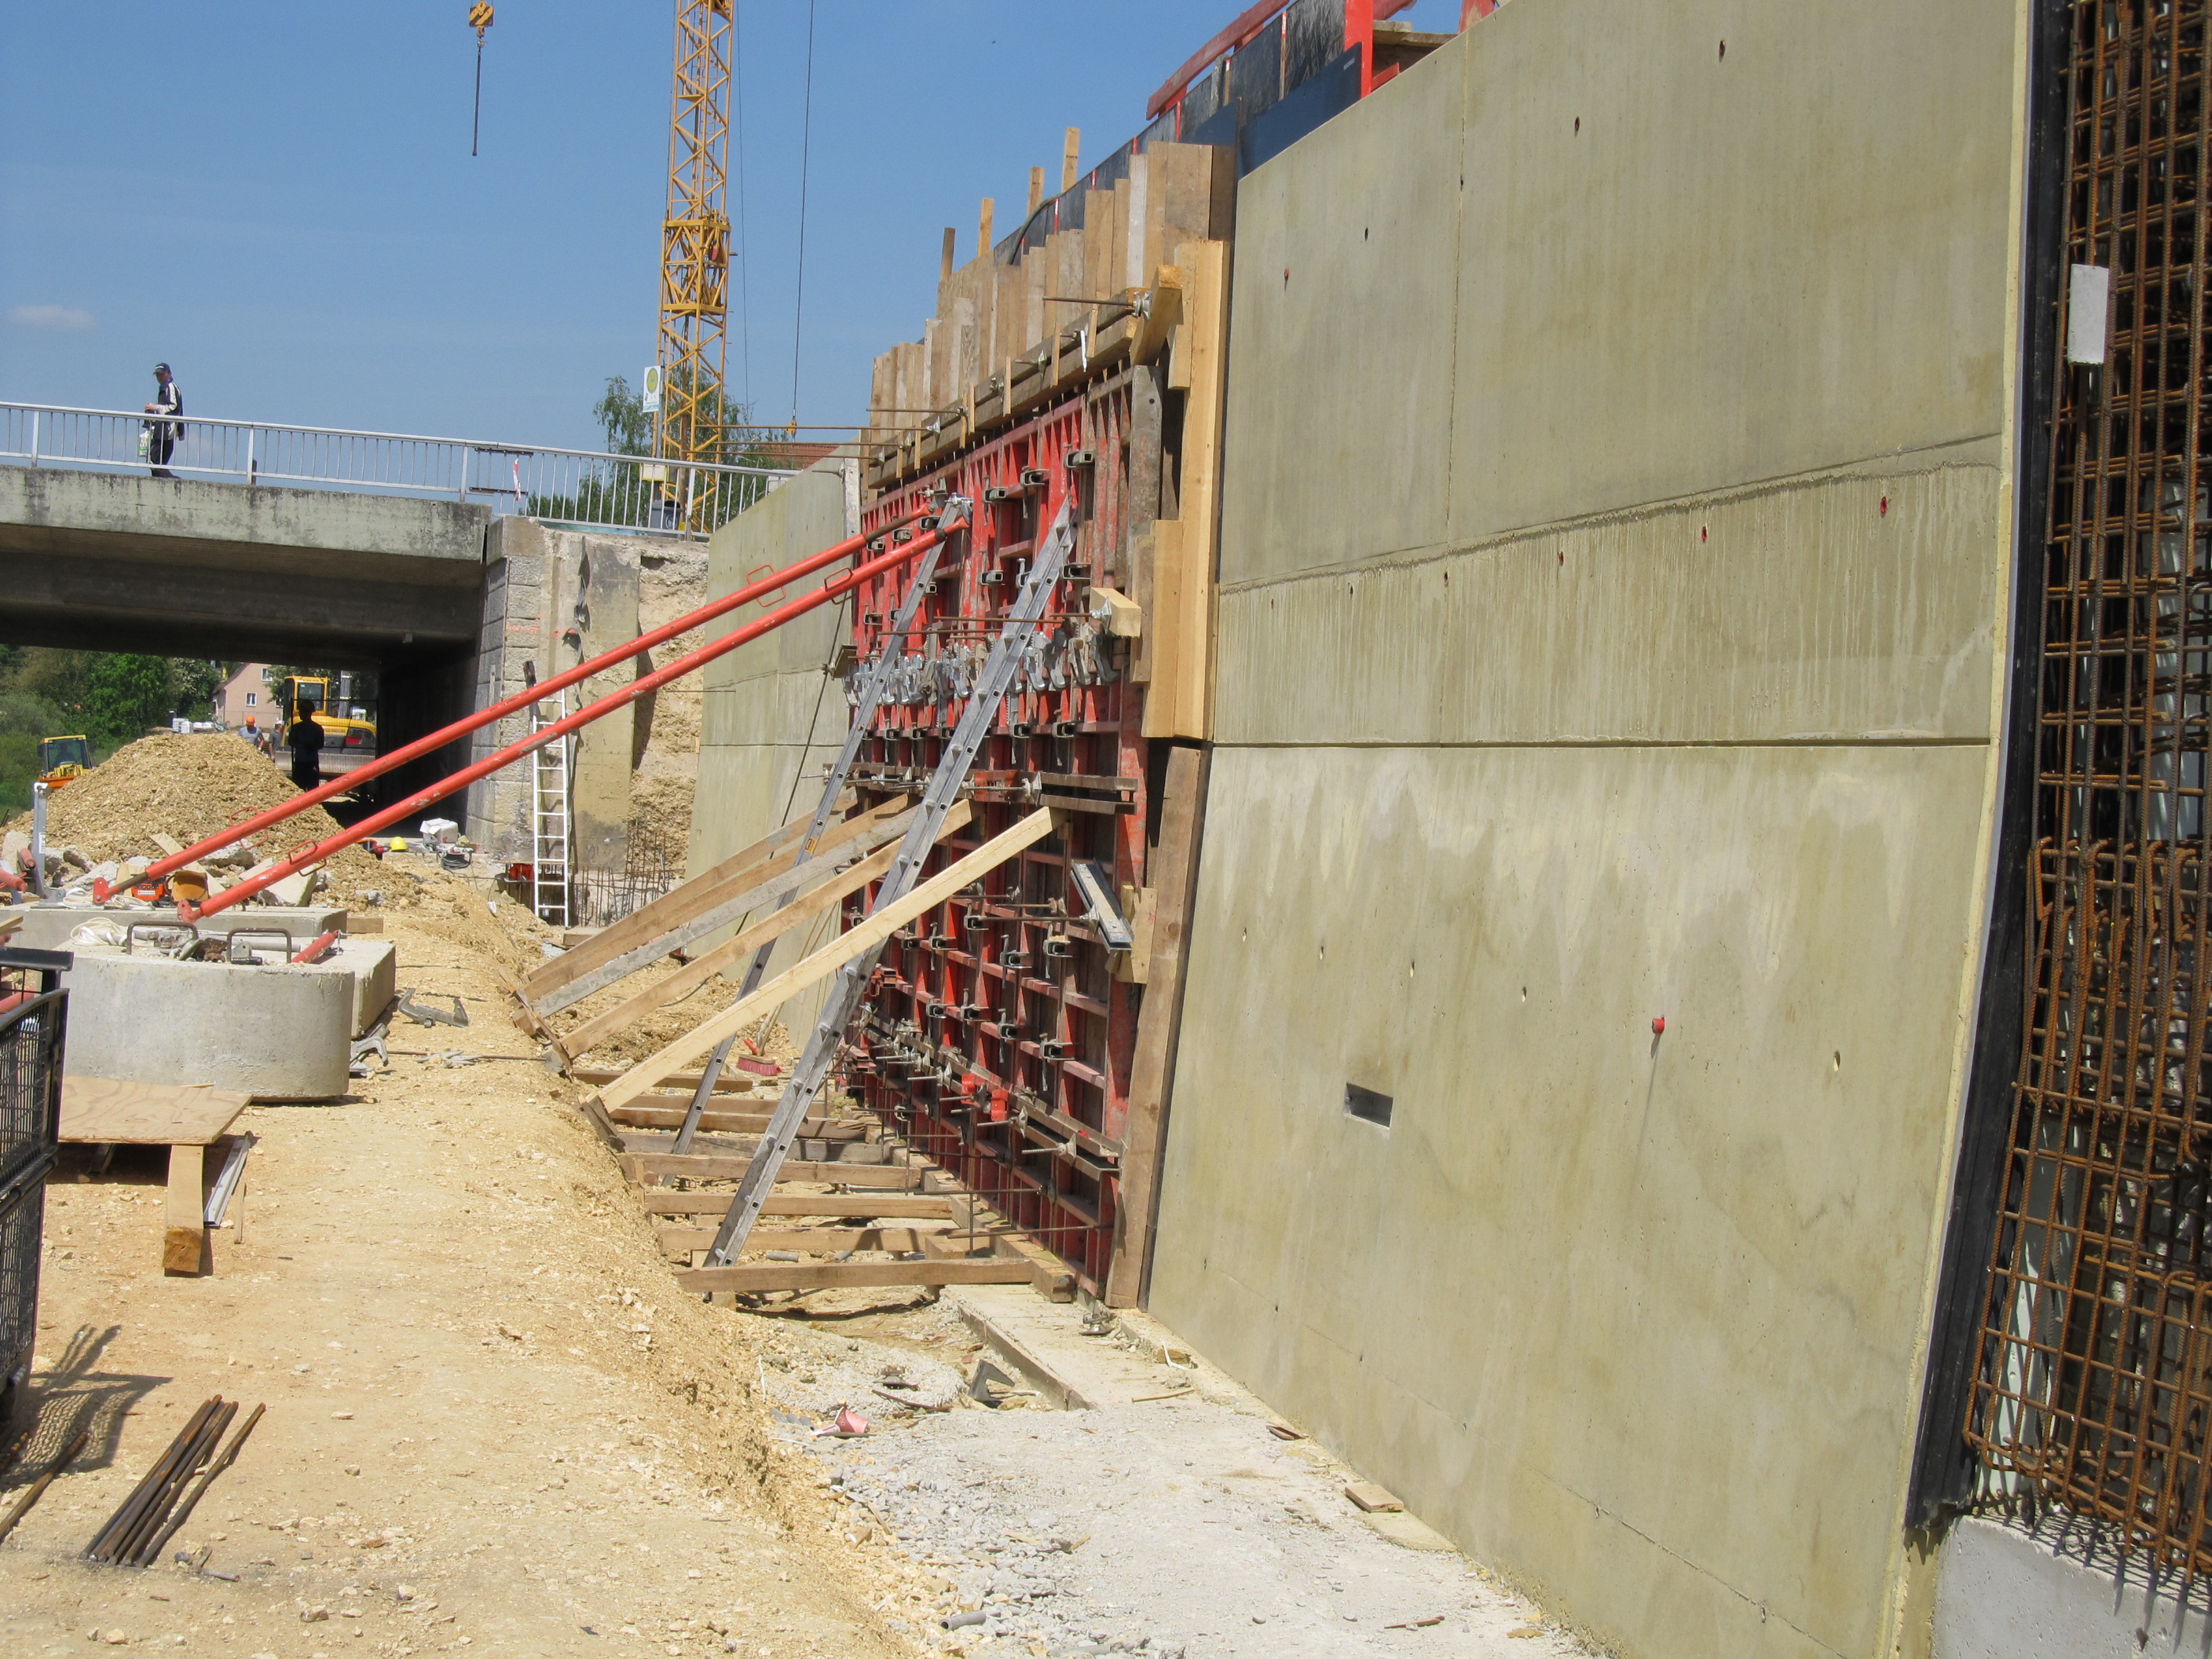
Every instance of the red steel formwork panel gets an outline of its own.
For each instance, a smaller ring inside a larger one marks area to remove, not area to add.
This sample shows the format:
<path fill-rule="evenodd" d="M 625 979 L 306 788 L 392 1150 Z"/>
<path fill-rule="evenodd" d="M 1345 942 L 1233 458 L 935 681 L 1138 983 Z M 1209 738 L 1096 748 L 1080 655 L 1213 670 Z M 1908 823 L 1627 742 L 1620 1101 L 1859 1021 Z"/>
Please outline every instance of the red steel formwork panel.
<path fill-rule="evenodd" d="M 875 716 L 852 777 L 865 805 L 920 785 L 931 773 L 1024 575 L 1027 558 L 1068 490 L 1080 514 L 1076 548 L 1048 615 L 1047 643 L 1026 661 L 970 771 L 972 823 L 938 848 L 925 873 L 939 871 L 1042 803 L 1063 809 L 1063 830 L 893 937 L 873 977 L 848 1053 L 847 1084 L 915 1145 L 1072 1267 L 1094 1293 L 1104 1285 L 1111 1247 L 1140 988 L 1121 980 L 1070 875 L 1075 860 L 1106 866 L 1114 893 L 1144 886 L 1148 803 L 1142 687 L 1131 684 L 1126 641 L 1109 638 L 1085 607 L 1091 586 L 1127 586 L 1131 537 L 1148 528 L 1157 507 L 1158 429 L 1146 368 L 1105 380 L 938 469 L 884 494 L 864 514 L 864 528 L 896 525 L 942 491 L 974 502 L 973 528 L 945 550 L 921 604 L 891 693 Z M 875 651 L 914 572 L 909 568 L 874 580 L 856 599 L 854 644 L 862 661 Z M 1134 472 L 1155 480 L 1150 491 L 1131 489 Z"/>

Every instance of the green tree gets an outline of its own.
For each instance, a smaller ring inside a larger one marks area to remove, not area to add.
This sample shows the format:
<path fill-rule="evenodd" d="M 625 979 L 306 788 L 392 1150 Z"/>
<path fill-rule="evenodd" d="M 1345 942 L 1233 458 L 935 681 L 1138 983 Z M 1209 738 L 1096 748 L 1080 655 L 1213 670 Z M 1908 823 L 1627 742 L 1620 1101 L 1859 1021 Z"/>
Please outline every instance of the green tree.
<path fill-rule="evenodd" d="M 174 687 L 169 659 L 158 657 L 122 653 L 101 653 L 88 669 L 84 681 L 86 714 L 94 734 L 116 743 L 131 741 L 149 726 L 165 722 L 174 705 Z"/>
<path fill-rule="evenodd" d="M 625 376 L 608 377 L 603 396 L 592 410 L 592 416 L 603 430 L 608 453 L 643 456 L 651 453 L 652 416 L 643 410 L 641 396 L 634 393 Z"/>
<path fill-rule="evenodd" d="M 215 692 L 237 665 L 210 659 L 173 659 L 169 660 L 173 712 L 194 720 L 205 720 L 211 714 Z"/>

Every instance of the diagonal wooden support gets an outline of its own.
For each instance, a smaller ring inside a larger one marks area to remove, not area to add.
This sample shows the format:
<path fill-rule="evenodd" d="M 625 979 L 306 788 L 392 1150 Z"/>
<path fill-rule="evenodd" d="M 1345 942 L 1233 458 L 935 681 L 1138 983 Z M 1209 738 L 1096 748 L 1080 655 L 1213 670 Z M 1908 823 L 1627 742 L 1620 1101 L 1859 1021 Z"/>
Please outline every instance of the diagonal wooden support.
<path fill-rule="evenodd" d="M 555 1013 L 663 958 L 666 955 L 763 907 L 778 903 L 836 871 L 836 859 L 824 855 L 808 860 L 799 848 L 794 848 L 737 881 L 701 898 L 703 907 L 659 936 L 572 980 L 569 983 L 533 1001 L 540 1015 Z M 848 855 L 862 854 L 904 834 L 919 809 L 910 807 L 886 818 L 872 814 L 865 827 L 839 837 L 839 845 Z"/>
<path fill-rule="evenodd" d="M 764 947 L 884 874 L 896 855 L 896 848 L 890 844 L 781 908 L 612 1009 L 577 1027 L 561 1040 L 565 1051 L 580 1054 L 629 1028 L 644 1016 L 688 996 L 711 978 L 728 969 L 750 953 Z M 968 824 L 971 810 L 963 800 L 949 811 L 939 840 Z"/>
<path fill-rule="evenodd" d="M 767 867 L 793 850 L 807 828 L 806 822 L 793 820 L 608 927 L 526 975 L 523 986 L 534 1004 L 577 978 L 660 936 L 735 890 L 730 884 L 750 878 L 749 885 L 775 872 Z M 865 827 L 902 811 L 906 802 L 895 800 L 844 822 L 843 828 Z M 787 860 L 776 867 L 790 868 Z"/>
<path fill-rule="evenodd" d="M 726 1036 L 733 1035 L 802 989 L 831 975 L 849 961 L 883 945 L 892 933 L 1024 849 L 1054 833 L 1051 811 L 1040 809 L 817 952 L 638 1064 L 600 1091 L 601 1104 L 612 1109 L 644 1093 L 689 1061 L 707 1054 Z"/>

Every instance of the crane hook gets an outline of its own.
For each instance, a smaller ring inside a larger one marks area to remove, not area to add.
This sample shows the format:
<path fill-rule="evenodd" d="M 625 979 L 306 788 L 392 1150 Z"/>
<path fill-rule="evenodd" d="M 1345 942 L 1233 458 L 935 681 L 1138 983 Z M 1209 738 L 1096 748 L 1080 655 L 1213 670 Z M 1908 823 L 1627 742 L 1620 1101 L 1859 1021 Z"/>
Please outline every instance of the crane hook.
<path fill-rule="evenodd" d="M 469 8 L 468 22 L 475 29 L 477 42 L 477 57 L 474 113 L 472 117 L 471 156 L 477 156 L 481 111 L 482 62 L 485 32 L 494 23 L 494 6 L 486 0 L 474 0 Z"/>

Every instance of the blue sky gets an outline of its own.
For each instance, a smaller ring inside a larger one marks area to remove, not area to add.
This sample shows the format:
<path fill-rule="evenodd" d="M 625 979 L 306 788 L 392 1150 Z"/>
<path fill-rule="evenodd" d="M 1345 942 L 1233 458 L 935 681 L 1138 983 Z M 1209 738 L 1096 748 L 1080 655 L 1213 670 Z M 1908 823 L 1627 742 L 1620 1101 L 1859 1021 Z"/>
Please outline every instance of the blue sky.
<path fill-rule="evenodd" d="M 468 155 L 474 48 L 465 0 L 389 0 L 375 4 L 108 3 L 9 7 L 0 100 L 0 398 L 134 410 L 150 395 L 152 362 L 166 358 L 201 415 L 596 447 L 588 410 L 609 374 L 635 377 L 653 350 L 659 220 L 665 200 L 672 5 L 665 0 L 501 0 L 485 47 L 482 156 Z M 941 227 L 958 227 L 960 258 L 972 255 L 979 198 L 996 198 L 1001 231 L 1020 213 L 1032 164 L 1056 187 L 1062 128 L 1081 127 L 1085 167 L 1141 127 L 1146 96 L 1229 16 L 1238 0 L 817 0 L 799 420 L 818 423 L 860 418 L 872 356 L 916 331 L 933 304 Z M 750 369 L 732 317 L 731 389 L 775 421 L 791 414 L 806 0 L 743 0 L 740 15 Z M 1402 16 L 1419 27 L 1454 27 L 1456 0 L 1423 0 Z"/>

